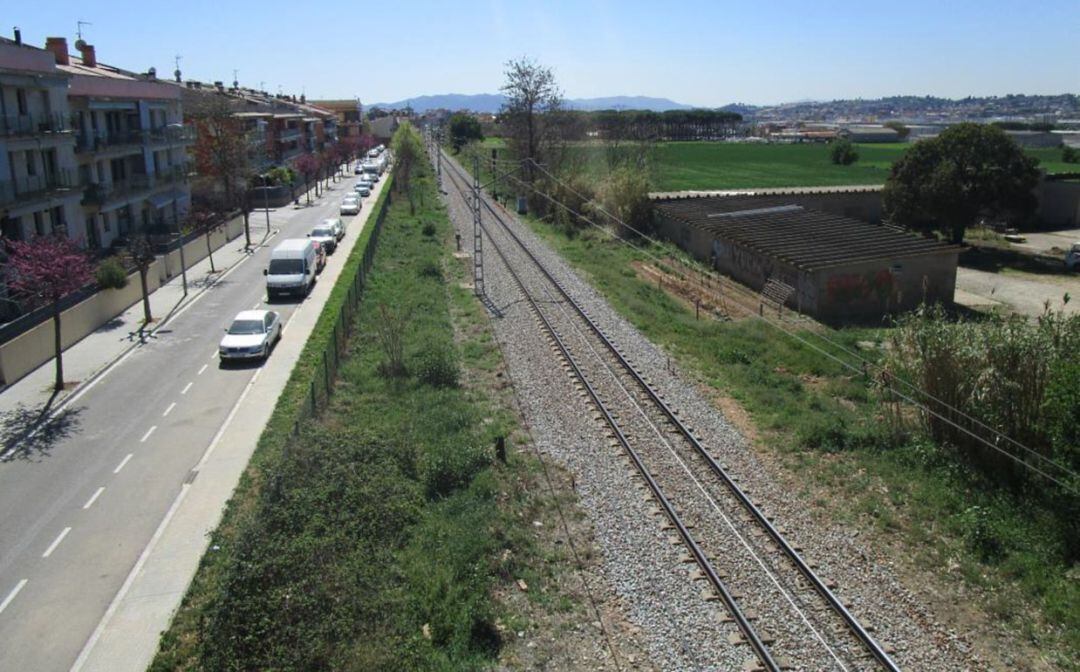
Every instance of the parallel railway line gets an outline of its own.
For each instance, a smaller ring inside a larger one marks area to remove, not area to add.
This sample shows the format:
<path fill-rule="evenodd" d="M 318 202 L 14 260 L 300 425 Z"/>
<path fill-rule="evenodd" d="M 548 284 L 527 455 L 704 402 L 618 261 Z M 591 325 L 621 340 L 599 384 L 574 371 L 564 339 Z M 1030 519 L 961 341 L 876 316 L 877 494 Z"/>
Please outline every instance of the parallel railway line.
<path fill-rule="evenodd" d="M 608 335 L 541 262 L 506 222 L 506 216 L 482 194 L 478 204 L 498 226 L 481 225 L 486 244 L 495 251 L 555 350 L 610 430 L 611 439 L 629 460 L 679 542 L 688 549 L 686 560 L 698 566 L 694 577 L 709 585 L 708 594 L 720 599 L 762 668 L 772 671 L 788 668 L 854 670 L 871 669 L 900 670 L 885 650 L 816 573 L 690 429 Z M 451 184 L 468 204 L 471 194 L 466 174 L 450 160 L 443 159 Z"/>

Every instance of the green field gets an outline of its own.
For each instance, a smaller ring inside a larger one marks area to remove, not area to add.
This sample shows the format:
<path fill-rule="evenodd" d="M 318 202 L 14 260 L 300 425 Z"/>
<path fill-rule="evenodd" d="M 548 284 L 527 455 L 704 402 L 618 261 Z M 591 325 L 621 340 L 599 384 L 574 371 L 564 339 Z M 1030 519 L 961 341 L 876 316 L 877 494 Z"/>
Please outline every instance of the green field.
<path fill-rule="evenodd" d="M 653 183 L 656 190 L 732 189 L 777 187 L 882 184 L 886 180 L 892 163 L 901 157 L 910 144 L 858 144 L 859 160 L 848 167 L 831 164 L 826 145 L 808 144 L 736 144 L 692 142 L 688 143 L 664 143 L 657 148 Z M 1077 170 L 1078 166 L 1062 163 L 1060 150 L 1054 149 L 1029 150 L 1030 154 L 1040 159 L 1040 166 L 1050 172 Z"/>
<path fill-rule="evenodd" d="M 820 144 L 744 144 L 709 142 L 673 142 L 659 144 L 655 150 L 651 180 L 653 189 L 661 191 L 767 188 L 805 186 L 828 186 L 884 184 L 891 166 L 911 145 L 903 143 L 858 145 L 859 161 L 849 166 L 834 165 L 829 159 L 827 146 Z M 1040 167 L 1050 172 L 1076 172 L 1080 166 L 1062 162 L 1060 149 L 1038 149 L 1027 151 L 1040 160 Z M 587 165 L 592 172 L 603 172 L 605 149 L 597 143 L 578 145 L 578 150 L 589 155 Z M 489 147 L 504 147 L 502 139 L 489 139 L 484 142 Z"/>

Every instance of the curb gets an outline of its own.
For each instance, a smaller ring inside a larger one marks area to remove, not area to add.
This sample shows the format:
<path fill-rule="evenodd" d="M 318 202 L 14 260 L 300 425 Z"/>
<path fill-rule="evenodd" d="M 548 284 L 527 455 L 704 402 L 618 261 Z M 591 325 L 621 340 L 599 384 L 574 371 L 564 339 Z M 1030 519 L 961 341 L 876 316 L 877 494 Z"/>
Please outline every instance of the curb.
<path fill-rule="evenodd" d="M 10 461 L 20 443 L 31 437 L 43 426 L 50 422 L 76 397 L 92 385 L 116 364 L 137 348 L 145 344 L 145 339 L 152 336 L 159 330 L 166 326 L 180 309 L 208 290 L 214 287 L 222 277 L 250 256 L 246 253 L 231 264 L 215 274 L 214 280 L 196 291 L 185 296 L 150 330 L 144 330 L 140 339 L 132 343 L 102 365 L 61 398 L 44 417 L 38 420 L 31 425 L 0 452 L 0 462 Z M 254 247 L 263 246 L 271 233 L 267 233 L 263 240 Z M 275 234 L 280 230 L 274 230 Z"/>

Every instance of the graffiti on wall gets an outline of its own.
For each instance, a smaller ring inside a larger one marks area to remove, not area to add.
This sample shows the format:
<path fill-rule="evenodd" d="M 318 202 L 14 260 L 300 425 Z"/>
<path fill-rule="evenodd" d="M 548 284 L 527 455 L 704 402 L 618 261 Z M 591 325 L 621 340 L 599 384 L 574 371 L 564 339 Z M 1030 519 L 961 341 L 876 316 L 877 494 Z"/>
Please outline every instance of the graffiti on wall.
<path fill-rule="evenodd" d="M 880 301 L 886 300 L 894 288 L 894 275 L 887 268 L 875 272 L 839 274 L 828 277 L 826 285 L 826 295 L 829 301 L 851 301 L 875 298 Z"/>

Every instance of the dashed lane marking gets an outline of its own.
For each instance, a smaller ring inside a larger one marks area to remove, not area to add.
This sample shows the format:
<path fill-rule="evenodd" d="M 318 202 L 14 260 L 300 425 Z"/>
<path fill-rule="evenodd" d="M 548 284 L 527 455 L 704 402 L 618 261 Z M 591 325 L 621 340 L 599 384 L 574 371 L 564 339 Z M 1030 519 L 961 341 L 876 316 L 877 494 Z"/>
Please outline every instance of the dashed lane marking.
<path fill-rule="evenodd" d="M 0 604 L 0 614 L 4 611 L 26 585 L 28 581 L 27 579 L 21 579 Z"/>
<path fill-rule="evenodd" d="M 113 472 L 114 474 L 118 474 L 124 467 L 133 456 L 130 452 L 118 465 Z"/>
<path fill-rule="evenodd" d="M 42 558 L 48 558 L 50 556 L 72 529 L 71 527 L 65 527 L 54 541 L 49 546 L 42 555 Z"/>
<path fill-rule="evenodd" d="M 95 502 L 105 489 L 105 487 L 101 485 L 94 493 L 90 498 L 83 506 L 83 510 L 89 509 Z"/>
<path fill-rule="evenodd" d="M 155 430 L 158 426 L 154 425 L 146 432 L 140 440 L 140 443 L 145 443 Z"/>

